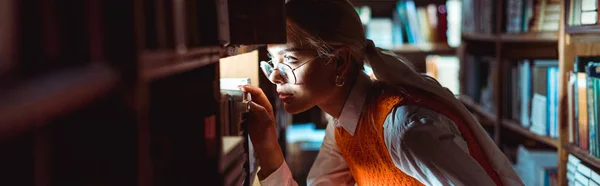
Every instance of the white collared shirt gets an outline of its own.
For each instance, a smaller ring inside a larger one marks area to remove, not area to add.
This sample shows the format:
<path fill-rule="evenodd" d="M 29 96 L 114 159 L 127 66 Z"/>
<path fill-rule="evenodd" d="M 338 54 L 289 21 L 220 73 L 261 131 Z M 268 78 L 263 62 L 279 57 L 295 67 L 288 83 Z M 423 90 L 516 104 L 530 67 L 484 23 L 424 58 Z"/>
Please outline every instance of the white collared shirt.
<path fill-rule="evenodd" d="M 454 123 L 449 118 L 430 110 L 412 105 L 404 105 L 393 108 L 384 121 L 384 139 L 389 153 L 396 167 L 408 175 L 413 177 L 426 185 L 495 185 L 484 170 L 469 154 L 468 147 Z M 330 124 L 326 127 L 326 134 L 319 153 L 308 175 L 307 181 L 308 185 L 354 185 L 355 181 L 346 163 L 342 156 L 335 140 L 335 128 L 340 127 L 344 128 L 349 134 L 353 135 L 359 120 L 368 92 L 373 86 L 369 77 L 361 73 L 358 78 L 343 108 L 340 116 L 334 125 Z M 287 164 L 284 162 L 279 168 L 259 183 L 264 186 L 277 185 L 297 185 L 294 180 Z"/>

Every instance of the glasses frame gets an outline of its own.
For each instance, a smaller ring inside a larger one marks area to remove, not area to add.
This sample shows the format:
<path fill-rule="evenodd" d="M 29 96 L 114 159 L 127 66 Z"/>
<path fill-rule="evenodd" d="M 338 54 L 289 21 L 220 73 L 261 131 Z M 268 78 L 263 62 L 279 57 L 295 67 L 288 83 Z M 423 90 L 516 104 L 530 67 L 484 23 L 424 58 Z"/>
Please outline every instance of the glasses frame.
<path fill-rule="evenodd" d="M 296 70 L 313 61 L 319 57 L 314 57 L 310 59 L 293 68 L 289 65 L 285 63 L 281 62 L 276 64 L 273 63 L 273 59 L 266 61 L 261 61 L 260 67 L 267 78 L 273 83 L 275 83 L 270 79 L 270 75 L 276 70 L 279 71 L 279 76 L 287 82 L 289 82 L 289 74 L 286 73 L 284 77 L 284 75 L 281 71 L 279 65 L 283 65 L 288 68 L 289 68 L 294 79 L 294 83 L 292 84 L 297 84 L 298 80 L 296 76 L 295 71 Z M 267 70 L 263 68 L 262 62 L 269 66 L 272 70 L 273 71 L 269 74 L 266 73 Z"/>

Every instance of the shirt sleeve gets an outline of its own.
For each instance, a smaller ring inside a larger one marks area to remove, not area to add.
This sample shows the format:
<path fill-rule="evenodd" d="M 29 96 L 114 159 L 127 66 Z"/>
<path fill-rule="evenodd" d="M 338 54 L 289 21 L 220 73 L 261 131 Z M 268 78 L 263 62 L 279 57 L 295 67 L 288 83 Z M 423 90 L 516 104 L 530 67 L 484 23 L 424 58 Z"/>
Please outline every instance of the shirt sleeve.
<path fill-rule="evenodd" d="M 344 159 L 341 155 L 334 138 L 334 126 L 331 122 L 326 128 L 326 133 L 321 148 L 317 157 L 311 168 L 307 178 L 307 185 L 354 185 L 355 182 Z M 261 186 L 296 186 L 297 184 L 293 179 L 291 172 L 285 160 L 279 168 L 266 178 L 260 181 Z"/>
<path fill-rule="evenodd" d="M 355 182 L 345 161 L 343 158 L 335 141 L 335 133 L 334 131 L 335 127 L 333 123 L 329 123 L 326 129 L 326 133 L 321 148 L 317 157 L 315 161 L 312 166 L 307 178 L 307 185 L 354 185 Z"/>
<path fill-rule="evenodd" d="M 297 186 L 297 184 L 293 178 L 290 170 L 286 162 L 284 161 L 280 167 L 266 178 L 262 180 L 260 180 L 260 185 L 263 186 Z"/>
<path fill-rule="evenodd" d="M 453 121 L 443 115 L 427 109 L 412 105 L 405 105 L 394 108 L 387 117 L 384 124 L 384 134 L 385 142 L 391 157 L 397 168 L 426 185 L 495 185 L 482 167 L 472 158 L 468 152 L 468 147 Z"/>

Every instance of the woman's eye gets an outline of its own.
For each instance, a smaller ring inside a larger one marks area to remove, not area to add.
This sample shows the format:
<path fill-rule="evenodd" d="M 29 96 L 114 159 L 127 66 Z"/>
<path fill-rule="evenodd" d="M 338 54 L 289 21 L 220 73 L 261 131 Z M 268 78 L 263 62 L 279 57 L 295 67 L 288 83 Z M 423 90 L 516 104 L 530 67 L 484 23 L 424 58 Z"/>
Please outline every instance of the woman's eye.
<path fill-rule="evenodd" d="M 286 63 L 291 63 L 296 62 L 297 59 L 293 57 L 289 56 L 284 56 L 284 59 Z"/>

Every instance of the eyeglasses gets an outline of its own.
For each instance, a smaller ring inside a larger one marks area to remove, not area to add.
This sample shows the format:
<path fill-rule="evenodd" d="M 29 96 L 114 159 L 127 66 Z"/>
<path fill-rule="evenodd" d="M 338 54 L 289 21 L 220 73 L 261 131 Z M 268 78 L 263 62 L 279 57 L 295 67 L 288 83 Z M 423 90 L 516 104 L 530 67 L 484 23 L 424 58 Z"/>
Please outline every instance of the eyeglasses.
<path fill-rule="evenodd" d="M 273 60 L 272 59 L 266 62 L 265 61 L 261 61 L 260 66 L 263 72 L 272 83 L 276 83 L 271 80 L 270 76 L 274 73 L 275 70 L 279 71 L 279 75 L 287 82 L 295 84 L 298 84 L 296 76 L 294 72 L 297 69 L 312 61 L 317 58 L 315 57 L 304 62 L 297 66 L 297 67 L 293 68 L 287 64 L 283 63 L 281 63 L 273 64 Z M 273 66 L 276 65 L 276 67 Z"/>

